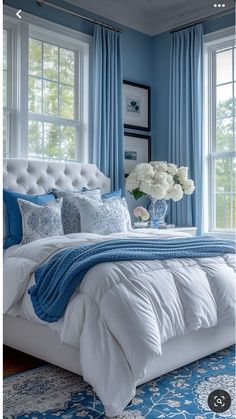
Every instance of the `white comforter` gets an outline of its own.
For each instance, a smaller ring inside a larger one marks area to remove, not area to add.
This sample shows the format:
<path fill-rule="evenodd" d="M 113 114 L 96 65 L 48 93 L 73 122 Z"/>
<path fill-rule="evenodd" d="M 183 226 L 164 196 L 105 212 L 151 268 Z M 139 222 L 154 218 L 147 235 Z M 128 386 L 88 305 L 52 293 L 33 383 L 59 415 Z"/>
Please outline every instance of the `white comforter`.
<path fill-rule="evenodd" d="M 107 416 L 119 415 L 135 394 L 136 385 L 143 379 L 149 366 L 162 352 L 162 344 L 172 337 L 184 335 L 202 328 L 207 328 L 218 325 L 234 325 L 234 300 L 235 268 L 233 254 L 222 257 L 191 259 L 175 259 L 164 261 L 139 261 L 102 263 L 89 270 L 80 287 L 69 302 L 64 316 L 57 322 L 47 324 L 59 335 L 62 342 L 80 350 L 80 363 L 85 380 L 91 384 L 104 404 Z M 34 270 L 53 254 L 62 248 L 74 246 L 87 242 L 136 236 L 155 235 L 167 238 L 174 235 L 166 231 L 143 230 L 140 232 L 120 233 L 108 236 L 81 233 L 61 237 L 42 239 L 24 246 L 15 246 L 7 250 L 4 256 L 4 312 L 13 315 L 18 315 L 32 321 L 46 324 L 35 315 L 27 290 L 34 284 Z M 187 235 L 183 233 L 175 233 L 178 237 Z"/>

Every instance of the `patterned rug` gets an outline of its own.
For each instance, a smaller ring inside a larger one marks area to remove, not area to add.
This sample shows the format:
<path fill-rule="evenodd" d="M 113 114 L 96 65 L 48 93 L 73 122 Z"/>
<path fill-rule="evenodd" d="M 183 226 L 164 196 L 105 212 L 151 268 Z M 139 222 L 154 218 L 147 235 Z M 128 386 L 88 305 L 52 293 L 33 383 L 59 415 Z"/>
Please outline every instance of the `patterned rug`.
<path fill-rule="evenodd" d="M 127 419 L 188 418 L 199 419 L 236 418 L 236 403 L 234 397 L 234 373 L 235 369 L 234 346 L 225 349 L 147 383 L 138 387 L 135 397 L 119 418 Z M 91 387 L 80 377 L 72 373 L 51 365 L 47 365 L 30 371 L 13 376 L 4 380 L 4 418 L 15 418 L 19 419 L 30 418 L 34 419 L 45 418 L 60 418 L 67 419 L 79 417 L 84 418 L 105 418 L 103 406 Z M 214 413 L 208 406 L 208 397 L 211 392 L 220 389 L 227 391 L 232 399 L 230 408 L 222 414 Z"/>

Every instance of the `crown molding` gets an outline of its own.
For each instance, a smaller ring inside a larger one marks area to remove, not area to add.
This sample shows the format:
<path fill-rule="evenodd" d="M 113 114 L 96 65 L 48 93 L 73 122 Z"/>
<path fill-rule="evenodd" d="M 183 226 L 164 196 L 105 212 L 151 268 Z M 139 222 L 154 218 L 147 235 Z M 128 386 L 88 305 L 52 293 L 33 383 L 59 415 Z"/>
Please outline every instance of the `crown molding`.
<path fill-rule="evenodd" d="M 224 10 L 222 9 L 213 8 L 212 2 L 206 2 L 206 0 L 191 1 L 187 0 L 180 2 L 173 2 L 173 6 L 165 7 L 157 8 L 155 4 L 156 0 L 152 0 L 151 4 L 150 1 L 145 13 L 143 5 L 139 7 L 138 1 L 135 8 L 133 8 L 133 2 L 126 1 L 125 4 L 123 1 L 99 0 L 99 2 L 95 0 L 67 0 L 67 2 L 74 6 L 103 17 L 107 19 L 146 34 L 150 36 L 154 36 L 158 34 L 175 28 L 179 26 L 185 25 L 192 21 L 206 19 L 210 16 L 216 15 Z M 233 5 L 229 4 L 225 9 L 225 13 Z M 153 3 L 153 13 L 150 6 Z"/>

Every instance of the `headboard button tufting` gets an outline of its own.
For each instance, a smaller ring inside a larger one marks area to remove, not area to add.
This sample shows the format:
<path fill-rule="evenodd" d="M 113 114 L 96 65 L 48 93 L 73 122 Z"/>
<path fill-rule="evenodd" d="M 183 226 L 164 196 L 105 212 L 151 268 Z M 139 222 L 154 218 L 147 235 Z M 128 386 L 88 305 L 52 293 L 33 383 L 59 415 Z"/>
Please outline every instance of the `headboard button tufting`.
<path fill-rule="evenodd" d="M 12 159 L 4 159 L 3 164 L 4 176 L 3 181 L 4 187 L 8 188 L 17 192 L 32 194 L 40 194 L 49 191 L 54 187 L 58 187 L 62 190 L 68 190 L 79 189 L 86 185 L 91 188 L 101 187 L 102 192 L 108 192 L 110 189 L 110 180 L 92 164 L 66 163 L 50 161 L 44 161 L 17 159 Z"/>

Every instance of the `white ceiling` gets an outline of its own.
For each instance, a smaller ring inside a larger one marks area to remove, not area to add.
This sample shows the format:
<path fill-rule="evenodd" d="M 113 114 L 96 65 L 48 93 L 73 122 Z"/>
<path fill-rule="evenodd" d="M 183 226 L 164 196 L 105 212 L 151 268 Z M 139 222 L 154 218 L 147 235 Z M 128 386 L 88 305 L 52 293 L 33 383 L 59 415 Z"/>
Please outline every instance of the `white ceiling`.
<path fill-rule="evenodd" d="M 121 24 L 145 33 L 149 35 L 154 35 L 188 23 L 226 10 L 230 8 L 234 7 L 234 0 L 158 0 L 67 0 L 68 2 Z M 225 3 L 225 8 L 214 7 L 214 3 Z"/>

